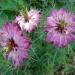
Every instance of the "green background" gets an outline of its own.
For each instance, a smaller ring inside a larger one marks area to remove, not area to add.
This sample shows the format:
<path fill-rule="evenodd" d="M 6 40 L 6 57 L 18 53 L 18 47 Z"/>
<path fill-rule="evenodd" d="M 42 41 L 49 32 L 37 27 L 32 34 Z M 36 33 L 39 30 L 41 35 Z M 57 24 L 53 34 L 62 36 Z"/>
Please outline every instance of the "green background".
<path fill-rule="evenodd" d="M 17 15 L 18 15 L 20 10 L 22 9 L 29 8 L 27 9 L 34 8 L 35 8 L 41 11 L 42 16 L 41 18 L 41 22 L 39 26 L 35 31 L 35 32 L 29 34 L 29 35 L 31 39 L 31 48 L 29 50 L 29 56 L 28 60 L 24 61 L 24 66 L 21 68 L 17 68 L 15 71 L 12 67 L 12 65 L 9 61 L 5 61 L 2 54 L 2 50 L 0 47 L 0 75 L 75 75 L 75 42 L 70 43 L 66 48 L 56 48 L 51 44 L 45 42 L 46 34 L 44 30 L 45 26 L 46 17 L 49 16 L 51 11 L 55 9 L 65 8 L 67 10 L 71 12 L 75 13 L 75 0 L 0 0 L 0 26 L 1 28 L 4 23 L 9 21 L 10 22 L 14 20 Z"/>

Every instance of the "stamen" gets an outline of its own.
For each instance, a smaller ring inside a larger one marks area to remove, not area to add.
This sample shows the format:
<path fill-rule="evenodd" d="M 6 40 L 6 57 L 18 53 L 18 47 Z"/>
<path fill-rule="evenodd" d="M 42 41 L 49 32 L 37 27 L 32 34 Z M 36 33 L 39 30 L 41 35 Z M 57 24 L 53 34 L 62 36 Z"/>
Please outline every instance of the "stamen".
<path fill-rule="evenodd" d="M 60 22 L 60 27 L 63 28 L 66 26 L 66 23 L 62 20 L 58 22 Z"/>
<path fill-rule="evenodd" d="M 66 23 L 62 20 L 59 20 L 59 24 L 57 24 L 58 26 L 56 30 L 57 30 L 62 33 L 64 29 L 64 27 L 68 24 Z"/>
<path fill-rule="evenodd" d="M 13 40 L 13 39 L 9 40 L 7 43 L 7 47 L 5 49 L 6 52 L 8 52 L 12 50 L 13 50 L 14 47 L 17 46 Z"/>
<path fill-rule="evenodd" d="M 8 52 L 8 47 L 4 47 L 4 51 L 7 52 Z"/>
<path fill-rule="evenodd" d="M 23 15 L 26 23 L 27 22 L 29 21 L 28 11 L 27 10 L 23 11 L 22 9 L 21 13 L 22 17 Z"/>

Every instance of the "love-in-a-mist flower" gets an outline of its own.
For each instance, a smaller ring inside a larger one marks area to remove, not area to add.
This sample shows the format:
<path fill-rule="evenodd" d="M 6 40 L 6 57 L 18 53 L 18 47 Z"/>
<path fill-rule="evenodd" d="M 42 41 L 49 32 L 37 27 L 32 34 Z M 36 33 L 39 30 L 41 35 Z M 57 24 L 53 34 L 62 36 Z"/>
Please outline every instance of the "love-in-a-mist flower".
<path fill-rule="evenodd" d="M 27 11 L 22 11 L 19 17 L 18 15 L 15 20 L 17 22 L 23 32 L 25 29 L 25 31 L 30 32 L 34 30 L 36 26 L 37 27 L 39 25 L 40 19 L 41 16 L 40 11 L 33 9 L 32 9 L 29 11 L 25 10 Z"/>
<path fill-rule="evenodd" d="M 52 11 L 50 16 L 48 17 L 47 18 L 46 25 L 45 29 L 47 33 L 46 41 L 48 42 L 52 42 L 54 45 L 60 47 L 69 45 L 68 44 L 68 43 L 74 40 L 75 40 L 75 37 L 73 33 L 75 32 L 75 15 L 69 12 L 64 10 L 65 9 L 62 9 L 58 10 L 54 10 Z"/>
<path fill-rule="evenodd" d="M 14 67 L 16 68 L 16 67 L 21 65 L 22 64 L 24 60 L 28 58 L 28 50 L 30 46 L 30 42 L 29 38 L 23 36 L 23 35 L 19 28 L 18 28 L 16 23 L 6 23 L 0 31 L 0 47 L 3 47 L 4 52 L 3 50 L 4 54 L 3 54 L 5 59 L 7 60 L 11 60 L 13 64 Z"/>

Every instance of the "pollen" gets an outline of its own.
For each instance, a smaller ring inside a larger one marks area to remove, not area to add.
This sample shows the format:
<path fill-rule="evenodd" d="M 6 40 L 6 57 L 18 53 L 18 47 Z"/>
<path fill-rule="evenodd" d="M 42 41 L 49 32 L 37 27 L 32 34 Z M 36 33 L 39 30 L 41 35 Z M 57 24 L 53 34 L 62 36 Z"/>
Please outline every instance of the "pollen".
<path fill-rule="evenodd" d="M 12 49 L 13 51 L 13 49 L 15 45 L 16 44 L 12 41 L 14 40 L 10 40 L 7 42 L 7 46 L 4 48 L 5 52 L 10 52 Z"/>

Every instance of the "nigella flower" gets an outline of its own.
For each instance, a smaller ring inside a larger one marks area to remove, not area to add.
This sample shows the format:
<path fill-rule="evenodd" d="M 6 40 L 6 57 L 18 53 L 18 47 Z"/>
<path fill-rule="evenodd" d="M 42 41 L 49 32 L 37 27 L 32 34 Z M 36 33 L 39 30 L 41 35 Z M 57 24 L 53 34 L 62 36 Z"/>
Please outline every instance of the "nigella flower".
<path fill-rule="evenodd" d="M 23 63 L 24 59 L 27 59 L 28 57 L 28 50 L 30 46 L 30 43 L 29 38 L 23 36 L 21 31 L 20 30 L 17 26 L 16 23 L 6 23 L 0 31 L 0 47 L 3 47 L 4 51 L 3 50 L 4 54 L 3 54 L 5 59 L 7 60 L 11 60 L 13 64 L 14 67 L 16 68 L 16 67 L 21 65 Z"/>
<path fill-rule="evenodd" d="M 69 12 L 64 10 L 65 9 L 59 9 L 61 10 L 56 11 L 58 10 L 53 10 L 51 14 L 51 16 L 47 17 L 46 25 L 45 29 L 47 33 L 46 41 L 48 42 L 52 42 L 54 45 L 59 47 L 63 46 L 67 46 L 69 42 L 73 41 L 74 39 L 75 41 L 75 37 L 73 33 L 75 32 L 75 15 Z"/>
<path fill-rule="evenodd" d="M 21 29 L 21 30 L 25 31 L 24 30 L 28 32 L 30 32 L 34 30 L 36 26 L 37 27 L 39 25 L 41 14 L 40 16 L 40 11 L 33 9 L 29 10 L 31 11 L 27 11 L 26 9 L 25 13 L 23 10 L 20 15 L 21 16 L 17 16 L 15 20 L 19 25 Z"/>

